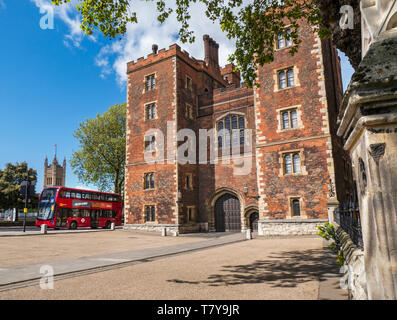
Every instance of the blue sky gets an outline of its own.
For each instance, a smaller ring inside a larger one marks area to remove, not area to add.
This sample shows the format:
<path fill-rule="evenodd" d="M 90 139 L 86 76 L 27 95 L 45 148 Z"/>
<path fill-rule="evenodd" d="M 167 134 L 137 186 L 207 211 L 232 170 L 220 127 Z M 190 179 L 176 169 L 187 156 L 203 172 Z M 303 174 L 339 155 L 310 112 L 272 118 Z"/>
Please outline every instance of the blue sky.
<path fill-rule="evenodd" d="M 161 25 L 156 22 L 154 9 L 144 2 L 138 4 L 140 24 L 129 26 L 126 36 L 120 41 L 109 41 L 97 34 L 89 38 L 83 35 L 78 28 L 78 17 L 72 4 L 55 10 L 54 29 L 40 29 L 40 21 L 46 12 L 40 13 L 40 8 L 48 8 L 50 0 L 0 0 L 0 32 L 2 43 L 0 54 L 0 135 L 0 169 L 4 168 L 7 162 L 26 162 L 38 172 L 38 192 L 42 187 L 44 157 L 47 155 L 51 163 L 54 155 L 54 143 L 58 146 L 58 160 L 69 159 L 78 146 L 73 134 L 80 122 L 104 112 L 113 104 L 125 102 L 125 63 L 150 53 L 152 44 L 157 43 L 161 49 L 177 42 L 197 59 L 202 59 L 202 34 L 209 33 L 220 45 L 220 64 L 226 63 L 227 56 L 233 51 L 233 44 L 225 36 L 217 26 L 196 15 L 192 19 L 192 28 L 196 33 L 196 43 L 187 45 L 178 42 L 175 33 L 179 25 L 172 19 Z M 342 69 L 345 87 L 350 80 L 352 70 L 346 58 L 342 55 Z M 82 186 L 68 165 L 66 185 L 71 187 Z"/>

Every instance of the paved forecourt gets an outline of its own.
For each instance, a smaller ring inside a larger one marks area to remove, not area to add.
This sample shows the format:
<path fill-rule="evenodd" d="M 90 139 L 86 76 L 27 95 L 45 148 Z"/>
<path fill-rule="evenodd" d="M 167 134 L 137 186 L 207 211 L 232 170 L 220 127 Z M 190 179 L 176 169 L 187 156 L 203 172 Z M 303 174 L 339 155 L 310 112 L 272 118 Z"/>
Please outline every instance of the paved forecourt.
<path fill-rule="evenodd" d="M 41 290 L 37 280 L 31 282 L 29 287 L 20 288 L 4 285 L 0 295 L 0 299 L 346 299 L 346 292 L 340 289 L 339 282 L 341 277 L 335 255 L 325 248 L 322 239 L 317 237 L 260 238 L 244 242 L 241 234 L 235 234 L 211 237 L 205 236 L 186 236 L 175 238 L 164 238 L 153 235 L 145 235 L 134 232 L 123 232 L 133 237 L 162 240 L 163 246 L 63 260 L 58 260 L 51 263 L 56 274 L 77 272 L 64 277 L 57 276 L 52 290 Z M 9 267 L 6 278 L 0 271 L 1 283 L 30 278 L 37 274 L 37 269 L 41 264 Z M 84 268 L 95 268 L 87 270 L 95 273 L 88 274 L 77 271 Z M 168 240 L 182 241 L 178 244 L 169 245 Z M 9 277 L 15 270 L 19 277 Z"/>

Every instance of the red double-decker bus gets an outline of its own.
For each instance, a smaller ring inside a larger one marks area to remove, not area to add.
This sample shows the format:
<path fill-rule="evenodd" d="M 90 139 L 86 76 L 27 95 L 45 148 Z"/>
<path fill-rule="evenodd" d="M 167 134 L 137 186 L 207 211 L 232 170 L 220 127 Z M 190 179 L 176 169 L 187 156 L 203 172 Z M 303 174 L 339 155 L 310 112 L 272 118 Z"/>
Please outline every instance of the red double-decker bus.
<path fill-rule="evenodd" d="M 117 194 L 61 187 L 50 187 L 44 189 L 41 194 L 39 199 L 38 212 L 36 226 L 40 226 L 44 224 L 51 228 L 63 228 L 76 229 L 80 227 L 103 228 L 110 228 L 112 222 L 117 226 L 121 226 L 122 208 L 122 203 L 121 196 Z"/>

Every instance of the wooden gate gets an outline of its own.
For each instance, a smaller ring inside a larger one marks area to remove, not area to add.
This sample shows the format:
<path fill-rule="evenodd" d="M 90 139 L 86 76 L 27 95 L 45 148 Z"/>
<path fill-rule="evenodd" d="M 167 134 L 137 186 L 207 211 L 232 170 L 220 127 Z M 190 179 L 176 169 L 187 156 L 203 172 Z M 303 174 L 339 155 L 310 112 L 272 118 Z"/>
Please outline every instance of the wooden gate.
<path fill-rule="evenodd" d="M 225 194 L 218 199 L 215 204 L 215 227 L 217 232 L 234 231 L 241 231 L 241 222 L 240 203 L 237 197 L 230 194 Z"/>

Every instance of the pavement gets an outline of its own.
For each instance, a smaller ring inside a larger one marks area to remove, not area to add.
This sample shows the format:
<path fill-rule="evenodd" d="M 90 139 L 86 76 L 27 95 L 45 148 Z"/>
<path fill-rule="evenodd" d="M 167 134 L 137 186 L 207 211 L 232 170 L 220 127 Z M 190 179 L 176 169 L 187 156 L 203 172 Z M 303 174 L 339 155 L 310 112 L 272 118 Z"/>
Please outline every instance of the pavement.
<path fill-rule="evenodd" d="M 126 231 L 113 231 L 113 233 L 68 235 L 58 234 L 53 236 L 31 237 L 32 242 L 41 238 L 45 241 L 69 237 L 69 241 L 76 241 L 81 237 L 85 237 L 85 242 L 102 237 L 104 241 L 114 238 L 128 240 L 127 245 L 137 244 L 133 250 L 113 252 L 111 244 L 105 253 L 99 254 L 94 249 L 89 256 L 83 256 L 82 251 L 68 259 L 59 258 L 46 261 L 42 259 L 38 263 L 12 265 L 0 260 L 0 299 L 151 299 L 300 299 L 343 300 L 347 299 L 346 292 L 339 288 L 340 275 L 335 255 L 323 246 L 327 245 L 318 237 L 273 238 L 269 239 L 260 237 L 252 240 L 245 240 L 242 233 L 189 235 L 177 237 L 161 237 L 157 235 Z M 54 272 L 55 290 L 42 290 L 38 284 L 43 275 L 39 269 L 44 265 L 49 265 Z M 14 242 L 17 237 L 1 239 Z"/>

